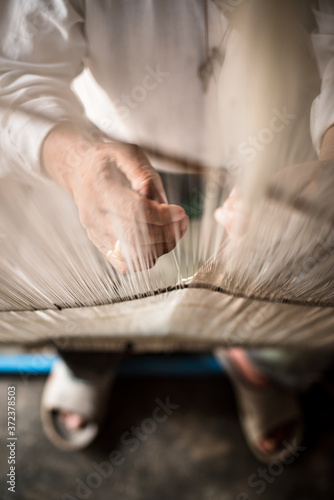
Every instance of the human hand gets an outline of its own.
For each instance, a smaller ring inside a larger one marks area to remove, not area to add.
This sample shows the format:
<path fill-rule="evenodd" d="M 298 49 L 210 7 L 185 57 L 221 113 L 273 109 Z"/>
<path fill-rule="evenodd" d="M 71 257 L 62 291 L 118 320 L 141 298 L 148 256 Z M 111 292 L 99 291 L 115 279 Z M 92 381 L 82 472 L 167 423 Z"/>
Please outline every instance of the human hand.
<path fill-rule="evenodd" d="M 216 221 L 224 226 L 232 241 L 235 243 L 239 241 L 244 232 L 247 221 L 247 215 L 245 209 L 243 197 L 241 191 L 236 187 L 234 187 L 222 206 L 216 209 L 214 216 Z"/>
<path fill-rule="evenodd" d="M 317 177 L 324 163 L 329 161 L 334 160 L 334 125 L 329 128 L 324 136 L 319 156 L 319 161 L 306 164 L 297 164 L 286 168 L 280 171 L 275 175 L 273 184 L 274 188 L 279 188 L 282 192 L 285 189 L 293 189 L 300 197 L 305 196 L 309 196 L 317 192 Z M 228 234 L 233 242 L 238 242 L 246 230 L 249 217 L 245 209 L 244 198 L 240 190 L 236 187 L 232 189 L 229 196 L 221 207 L 216 210 L 214 216 L 217 222 L 224 226 Z M 285 207 L 285 214 L 292 215 L 292 209 L 289 205 Z M 269 214 L 262 213 L 262 217 L 267 219 L 268 223 Z"/>
<path fill-rule="evenodd" d="M 153 267 L 159 257 L 173 249 L 184 234 L 188 225 L 188 219 L 182 207 L 168 204 L 165 192 L 159 175 L 152 167 L 141 149 L 136 146 L 117 142 L 92 141 L 67 125 L 61 125 L 52 131 L 44 142 L 42 154 L 45 168 L 50 175 L 54 179 L 72 194 L 78 209 L 80 220 L 92 242 L 108 259 L 112 265 L 124 273 L 132 270 L 137 271 Z M 111 251 L 120 240 L 123 260 L 116 259 Z"/>

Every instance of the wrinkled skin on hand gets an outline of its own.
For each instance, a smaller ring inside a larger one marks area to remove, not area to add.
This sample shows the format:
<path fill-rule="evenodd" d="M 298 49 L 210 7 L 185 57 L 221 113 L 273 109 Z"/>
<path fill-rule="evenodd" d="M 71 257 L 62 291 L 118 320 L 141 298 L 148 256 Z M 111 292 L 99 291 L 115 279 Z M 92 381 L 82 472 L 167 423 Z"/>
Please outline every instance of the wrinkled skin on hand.
<path fill-rule="evenodd" d="M 50 134 L 44 143 L 43 158 L 45 168 L 53 178 L 72 194 L 78 209 L 80 220 L 92 242 L 105 255 L 115 247 L 117 241 L 121 241 L 121 250 L 124 260 L 118 260 L 109 252 L 108 257 L 111 264 L 122 272 L 137 271 L 153 267 L 159 257 L 172 250 L 185 233 L 188 225 L 188 219 L 183 208 L 175 205 L 169 205 L 160 177 L 150 164 L 146 156 L 138 146 L 117 142 L 89 142 L 84 149 L 86 154 L 76 156 L 74 161 L 68 162 L 69 157 L 73 158 L 73 152 L 80 139 L 82 149 L 82 139 L 78 138 L 77 133 L 69 132 L 61 128 Z M 61 145 L 60 154 L 57 149 L 57 143 Z"/>
<path fill-rule="evenodd" d="M 234 187 L 223 205 L 216 210 L 214 214 L 216 221 L 224 226 L 229 236 L 234 243 L 239 243 L 246 230 L 249 216 L 246 211 L 243 195 L 237 187 Z M 319 171 L 321 168 L 321 162 L 333 161 L 333 169 L 334 167 L 334 126 L 329 128 L 324 136 L 319 156 Z M 309 179 L 304 177 L 305 184 L 302 191 L 306 194 L 311 193 L 316 189 L 316 183 L 313 178 Z M 298 168 L 295 175 L 298 175 L 298 170 L 302 173 L 307 170 L 301 168 L 303 164 L 292 167 Z M 277 174 L 277 178 L 288 171 L 289 167 L 285 167 L 287 168 Z M 291 206 L 287 209 L 291 211 Z M 265 213 L 262 217 L 266 217 Z"/>

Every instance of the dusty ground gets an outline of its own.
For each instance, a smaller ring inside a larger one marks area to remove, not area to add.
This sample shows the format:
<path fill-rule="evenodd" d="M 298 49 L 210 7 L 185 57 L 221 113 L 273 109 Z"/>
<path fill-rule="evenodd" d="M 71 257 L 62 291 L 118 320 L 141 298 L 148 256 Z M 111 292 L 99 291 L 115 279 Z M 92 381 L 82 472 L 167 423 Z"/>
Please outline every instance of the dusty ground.
<path fill-rule="evenodd" d="M 319 385 L 303 398 L 303 405 L 307 413 L 308 433 L 305 448 L 291 465 L 273 464 L 268 469 L 258 463 L 247 449 L 239 428 L 232 390 L 224 375 L 215 377 L 169 378 L 134 378 L 118 377 L 113 393 L 107 425 L 98 441 L 84 452 L 66 453 L 55 449 L 43 435 L 39 415 L 39 404 L 44 378 L 34 376 L 25 381 L 20 377 L 0 377 L 0 426 L 1 432 L 0 453 L 0 498 L 24 500 L 77 500 L 81 499 L 114 500 L 323 500 L 334 499 L 334 398 L 329 389 Z M 18 422 L 17 435 L 16 493 L 8 493 L 6 482 L 8 448 L 6 446 L 6 402 L 8 385 L 16 385 Z M 168 397 L 173 408 L 154 410 L 162 403 L 166 403 Z"/>

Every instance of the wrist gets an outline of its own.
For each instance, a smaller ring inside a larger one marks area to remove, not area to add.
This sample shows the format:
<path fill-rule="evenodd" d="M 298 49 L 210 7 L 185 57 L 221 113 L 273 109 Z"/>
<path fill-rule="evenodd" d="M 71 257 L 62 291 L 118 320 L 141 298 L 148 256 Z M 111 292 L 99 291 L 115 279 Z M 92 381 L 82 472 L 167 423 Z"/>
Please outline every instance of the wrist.
<path fill-rule="evenodd" d="M 97 130 L 92 132 L 79 126 L 76 126 L 69 122 L 62 122 L 52 129 L 43 142 L 41 155 L 43 165 L 45 170 L 50 176 L 54 180 L 66 190 L 73 194 L 72 182 L 74 177 L 80 172 L 84 165 L 85 159 L 100 148 L 103 142 L 102 134 Z"/>
<path fill-rule="evenodd" d="M 328 128 L 324 135 L 321 147 L 319 156 L 319 160 L 334 160 L 334 123 L 332 126 Z"/>

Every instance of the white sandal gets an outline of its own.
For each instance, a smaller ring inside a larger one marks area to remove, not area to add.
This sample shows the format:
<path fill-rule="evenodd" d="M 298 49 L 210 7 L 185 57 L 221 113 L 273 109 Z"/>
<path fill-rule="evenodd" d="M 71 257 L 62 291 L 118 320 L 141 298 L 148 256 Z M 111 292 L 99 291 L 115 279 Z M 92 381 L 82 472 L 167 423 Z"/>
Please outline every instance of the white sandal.
<path fill-rule="evenodd" d="M 301 444 L 304 434 L 304 420 L 302 411 L 296 393 L 289 389 L 281 387 L 273 383 L 259 387 L 252 385 L 244 378 L 237 365 L 229 356 L 225 351 L 217 351 L 216 357 L 226 370 L 235 390 L 237 404 L 240 423 L 243 430 L 244 436 L 250 449 L 256 458 L 263 463 L 267 464 L 274 460 L 280 460 L 284 454 L 284 459 L 286 460 L 294 456 Z M 297 422 L 294 431 L 283 440 L 281 447 L 272 452 L 267 452 L 259 448 L 258 443 L 276 429 L 292 421 Z"/>
<path fill-rule="evenodd" d="M 63 361 L 59 361 L 54 366 L 45 384 L 41 400 L 41 418 L 44 431 L 49 440 L 57 447 L 63 450 L 70 451 L 82 449 L 90 445 L 97 436 L 99 432 L 105 416 L 110 392 L 114 377 L 114 369 L 109 370 L 103 377 L 99 376 L 93 379 L 85 380 L 75 377 Z M 80 414 L 88 422 L 84 427 L 73 431 L 67 429 L 61 422 L 59 418 L 59 411 L 66 411 Z"/>

